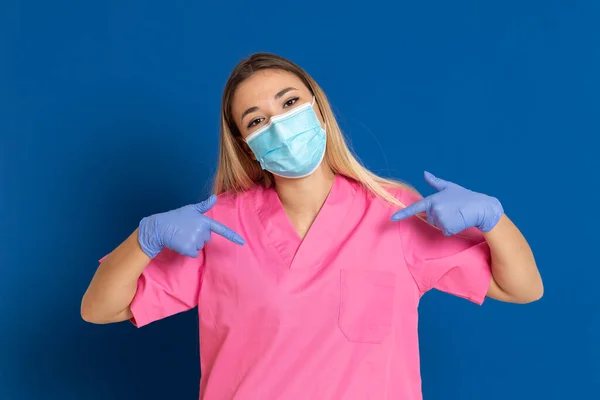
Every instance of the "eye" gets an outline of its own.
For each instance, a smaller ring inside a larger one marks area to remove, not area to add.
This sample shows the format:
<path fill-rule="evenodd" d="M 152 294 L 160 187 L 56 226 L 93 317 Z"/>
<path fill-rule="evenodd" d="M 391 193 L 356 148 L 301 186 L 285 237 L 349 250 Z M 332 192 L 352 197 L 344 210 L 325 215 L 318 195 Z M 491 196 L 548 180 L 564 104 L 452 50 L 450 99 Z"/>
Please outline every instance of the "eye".
<path fill-rule="evenodd" d="M 293 97 L 295 98 L 290 99 L 285 102 L 283 107 L 285 108 L 293 106 L 298 100 L 300 98 L 296 97 Z"/>
<path fill-rule="evenodd" d="M 248 124 L 247 128 L 251 128 L 256 126 L 261 123 L 264 119 L 265 118 L 257 118 L 253 120 Z"/>

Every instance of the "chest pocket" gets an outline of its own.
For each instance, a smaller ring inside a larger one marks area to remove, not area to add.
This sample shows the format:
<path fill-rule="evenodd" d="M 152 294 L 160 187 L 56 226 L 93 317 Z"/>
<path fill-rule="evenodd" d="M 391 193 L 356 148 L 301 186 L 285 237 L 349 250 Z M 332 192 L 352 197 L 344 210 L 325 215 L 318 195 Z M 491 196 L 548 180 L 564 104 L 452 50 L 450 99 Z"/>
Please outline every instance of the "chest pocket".
<path fill-rule="evenodd" d="M 377 344 L 383 342 L 392 330 L 394 313 L 394 298 L 396 283 L 396 276 L 393 272 L 355 269 L 341 269 L 340 274 L 340 306 L 338 324 L 340 330 L 350 342 Z"/>

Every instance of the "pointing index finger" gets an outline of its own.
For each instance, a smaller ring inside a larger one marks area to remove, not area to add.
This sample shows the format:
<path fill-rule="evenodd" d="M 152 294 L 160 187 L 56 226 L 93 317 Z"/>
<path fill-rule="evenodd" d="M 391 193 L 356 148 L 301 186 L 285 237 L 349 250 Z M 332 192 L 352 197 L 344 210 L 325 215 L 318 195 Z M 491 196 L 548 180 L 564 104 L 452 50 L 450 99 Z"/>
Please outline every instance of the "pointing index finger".
<path fill-rule="evenodd" d="M 241 245 L 245 244 L 245 240 L 238 234 L 229 228 L 222 224 L 214 220 L 209 218 L 210 224 L 210 230 L 215 233 L 220 235 L 229 240 L 237 244 Z"/>
<path fill-rule="evenodd" d="M 398 211 L 391 217 L 392 221 L 399 221 L 425 211 L 429 208 L 430 201 L 429 198 L 424 198 L 410 205 L 405 208 Z"/>

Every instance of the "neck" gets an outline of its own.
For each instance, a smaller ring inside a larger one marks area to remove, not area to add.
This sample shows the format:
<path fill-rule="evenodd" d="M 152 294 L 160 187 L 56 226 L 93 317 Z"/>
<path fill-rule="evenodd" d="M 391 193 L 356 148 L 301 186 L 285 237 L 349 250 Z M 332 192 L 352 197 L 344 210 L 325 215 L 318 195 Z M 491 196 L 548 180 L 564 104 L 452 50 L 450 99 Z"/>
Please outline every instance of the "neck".
<path fill-rule="evenodd" d="M 304 178 L 296 179 L 287 179 L 276 177 L 275 189 L 286 212 L 291 215 L 302 216 L 313 218 L 316 216 L 324 203 L 331 189 L 334 182 L 335 176 L 332 170 L 324 163 L 312 174 Z"/>

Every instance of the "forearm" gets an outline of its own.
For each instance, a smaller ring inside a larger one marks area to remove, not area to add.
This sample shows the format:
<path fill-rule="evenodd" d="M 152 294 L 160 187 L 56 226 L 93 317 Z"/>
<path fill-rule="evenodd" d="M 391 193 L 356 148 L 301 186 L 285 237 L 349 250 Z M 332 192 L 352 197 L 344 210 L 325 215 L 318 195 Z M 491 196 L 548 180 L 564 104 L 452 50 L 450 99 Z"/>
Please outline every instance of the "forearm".
<path fill-rule="evenodd" d="M 493 284 L 490 290 L 490 297 L 517 303 L 526 303 L 538 300 L 543 295 L 543 283 L 531 249 L 526 240 L 519 230 L 507 216 L 503 215 L 495 227 L 490 231 L 484 234 L 491 250 Z M 499 290 L 504 293 L 497 293 Z"/>
<path fill-rule="evenodd" d="M 136 293 L 138 279 L 150 261 L 149 257 L 142 251 L 138 241 L 138 230 L 136 229 L 131 235 L 103 260 L 96 272 L 82 300 L 81 307 L 81 315 L 83 319 L 89 322 L 102 324 L 121 321 L 131 318 L 130 305 Z"/>

